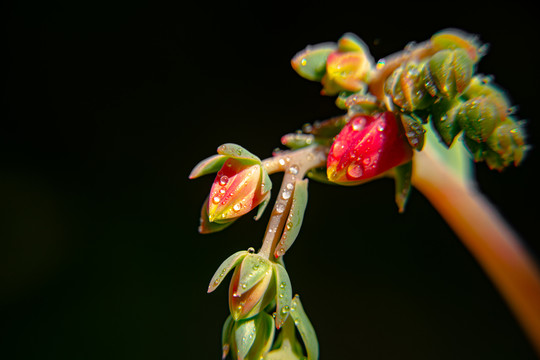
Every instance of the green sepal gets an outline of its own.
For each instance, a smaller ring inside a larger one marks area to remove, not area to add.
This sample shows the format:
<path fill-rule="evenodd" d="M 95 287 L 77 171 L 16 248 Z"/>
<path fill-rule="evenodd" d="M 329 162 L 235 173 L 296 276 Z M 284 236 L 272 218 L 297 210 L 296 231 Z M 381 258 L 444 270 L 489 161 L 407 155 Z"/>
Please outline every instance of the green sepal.
<path fill-rule="evenodd" d="M 229 315 L 226 320 L 223 327 L 222 332 L 222 359 L 226 358 L 230 350 L 233 339 L 232 338 L 232 333 L 235 323 L 234 319 L 233 319 L 232 315 Z"/>
<path fill-rule="evenodd" d="M 280 329 L 283 324 L 289 315 L 292 297 L 292 286 L 287 272 L 284 266 L 278 263 L 273 263 L 275 275 L 276 283 L 276 311 L 275 324 L 277 329 Z"/>
<path fill-rule="evenodd" d="M 326 72 L 326 62 L 329 55 L 338 48 L 335 43 L 323 43 L 316 45 L 307 47 L 295 55 L 291 61 L 291 64 L 294 70 L 301 76 L 306 79 L 314 81 L 321 81 Z"/>
<path fill-rule="evenodd" d="M 198 229 L 199 233 L 203 234 L 207 234 L 217 232 L 223 230 L 229 226 L 237 220 L 237 218 L 229 219 L 222 221 L 216 220 L 212 222 L 209 220 L 208 211 L 208 196 L 203 204 L 201 211 L 200 224 Z"/>
<path fill-rule="evenodd" d="M 412 160 L 394 168 L 395 186 L 395 200 L 398 206 L 399 212 L 403 214 L 405 207 L 411 188 L 412 166 Z"/>
<path fill-rule="evenodd" d="M 291 247 L 299 233 L 303 219 L 308 199 L 308 179 L 296 180 L 293 195 L 292 202 L 286 225 L 281 238 L 275 249 L 274 255 L 276 258 L 284 255 L 287 250 Z"/>
<path fill-rule="evenodd" d="M 238 360 L 244 360 L 247 355 L 251 349 L 255 341 L 257 333 L 257 329 L 256 318 L 249 318 L 251 319 L 241 320 L 236 322 L 234 329 L 234 333 L 236 348 L 236 352 Z"/>
<path fill-rule="evenodd" d="M 189 175 L 189 179 L 193 179 L 207 174 L 218 172 L 222 167 L 225 162 L 228 158 L 228 156 L 222 155 L 214 155 L 207 158 L 198 163 L 193 169 Z"/>
<path fill-rule="evenodd" d="M 214 291 L 221 283 L 228 273 L 240 263 L 249 252 L 247 251 L 238 251 L 232 255 L 227 258 L 220 266 L 216 271 L 211 280 L 208 289 L 208 293 Z"/>
<path fill-rule="evenodd" d="M 343 52 L 359 51 L 366 52 L 367 50 L 367 46 L 356 34 L 348 32 L 343 35 L 338 41 L 338 51 Z"/>
<path fill-rule="evenodd" d="M 338 184 L 334 182 L 333 182 L 328 179 L 327 172 L 327 168 L 325 167 L 319 167 L 321 168 L 316 168 L 312 169 L 307 172 L 306 176 L 311 179 L 325 184 L 336 185 Z"/>
<path fill-rule="evenodd" d="M 240 146 L 236 144 L 231 143 L 227 143 L 218 147 L 217 151 L 219 155 L 224 155 L 230 157 L 241 160 L 245 160 L 248 163 L 260 164 L 261 160 L 256 156 L 247 150 Z"/>
<path fill-rule="evenodd" d="M 350 110 L 355 113 L 367 114 L 371 114 L 375 112 L 381 112 L 382 106 L 376 97 L 366 93 L 365 91 L 353 92 L 342 91 L 336 99 L 335 103 L 338 108 L 346 110 Z"/>
<path fill-rule="evenodd" d="M 240 268 L 240 272 L 238 288 L 235 296 L 240 296 L 250 289 L 263 279 L 266 275 L 272 264 L 266 259 L 256 254 L 249 254 L 244 257 Z"/>
<path fill-rule="evenodd" d="M 404 128 L 406 137 L 411 147 L 419 151 L 423 149 L 424 143 L 424 136 L 425 130 L 420 120 L 417 119 L 412 116 L 401 113 L 401 121 Z"/>
<path fill-rule="evenodd" d="M 461 101 L 457 100 L 451 100 L 442 98 L 432 106 L 432 113 L 430 118 L 433 126 L 440 138 L 448 148 L 450 147 L 456 136 L 462 131 L 456 117 L 458 111 L 460 107 Z"/>
<path fill-rule="evenodd" d="M 291 302 L 291 315 L 304 343 L 307 353 L 307 360 L 317 360 L 319 356 L 319 347 L 317 337 L 314 329 L 310 321 L 305 312 L 300 299 L 299 295 L 295 295 Z"/>
<path fill-rule="evenodd" d="M 259 220 L 262 216 L 265 210 L 271 199 L 271 192 L 269 191 L 268 190 L 267 194 L 264 199 L 258 207 L 256 217 L 255 215 L 254 220 Z"/>

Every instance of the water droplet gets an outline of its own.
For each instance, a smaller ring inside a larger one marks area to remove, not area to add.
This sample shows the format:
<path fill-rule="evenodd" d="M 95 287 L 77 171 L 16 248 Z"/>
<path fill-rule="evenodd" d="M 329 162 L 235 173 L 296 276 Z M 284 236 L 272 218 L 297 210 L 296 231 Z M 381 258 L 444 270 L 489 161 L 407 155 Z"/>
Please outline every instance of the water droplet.
<path fill-rule="evenodd" d="M 284 189 L 281 195 L 282 198 L 285 199 L 285 200 L 290 198 L 292 193 L 290 190 Z"/>
<path fill-rule="evenodd" d="M 234 292 L 232 296 L 235 297 L 240 297 L 240 295 L 236 292 Z M 240 309 L 242 305 L 240 305 L 239 307 Z"/>
<path fill-rule="evenodd" d="M 287 314 L 289 312 L 290 308 L 288 305 L 286 305 L 281 309 L 281 313 L 283 314 Z"/>
<path fill-rule="evenodd" d="M 286 225 L 286 229 L 289 230 L 293 227 L 293 223 L 292 222 L 288 222 Z"/>
<path fill-rule="evenodd" d="M 278 203 L 276 206 L 276 211 L 279 213 L 283 213 L 283 212 L 285 209 L 285 205 L 281 203 Z"/>
<path fill-rule="evenodd" d="M 217 196 L 216 196 L 213 198 L 213 202 L 217 204 L 218 202 L 219 204 L 220 198 Z"/>
<path fill-rule="evenodd" d="M 241 285 L 242 289 L 246 289 L 247 287 L 248 286 L 244 283 Z"/>
<path fill-rule="evenodd" d="M 283 289 L 286 287 L 286 282 L 282 282 L 280 285 L 280 288 Z"/>
<path fill-rule="evenodd" d="M 223 186 L 227 184 L 229 180 L 228 176 L 224 175 L 220 177 L 219 183 L 222 187 Z"/>
<path fill-rule="evenodd" d="M 226 192 L 225 189 L 220 189 L 219 192 L 220 194 L 224 194 Z"/>
<path fill-rule="evenodd" d="M 299 170 L 297 165 L 292 165 L 289 169 L 289 173 L 294 174 L 292 175 L 297 175 Z"/>
<path fill-rule="evenodd" d="M 381 122 L 377 124 L 377 129 L 380 133 L 381 132 L 385 130 L 385 124 Z"/>
<path fill-rule="evenodd" d="M 294 184 L 290 183 L 289 182 L 286 186 L 287 189 L 289 190 L 293 190 L 294 188 Z"/>
<path fill-rule="evenodd" d="M 285 164 L 285 160 L 282 158 L 278 160 L 279 165 L 284 166 Z"/>
<path fill-rule="evenodd" d="M 347 173 L 350 177 L 355 178 L 359 178 L 361 177 L 363 173 L 363 169 L 361 165 L 357 164 L 351 164 L 347 169 Z"/>
<path fill-rule="evenodd" d="M 219 280 L 215 280 L 214 283 L 215 287 L 216 286 L 219 284 Z"/>
<path fill-rule="evenodd" d="M 247 249 L 248 253 L 253 254 L 255 253 L 255 249 L 252 247 L 251 247 Z"/>
<path fill-rule="evenodd" d="M 240 203 L 238 203 L 234 205 L 233 208 L 234 211 L 240 211 L 241 207 L 242 209 L 242 204 Z"/>
<path fill-rule="evenodd" d="M 284 295 L 281 293 L 279 294 L 279 298 L 283 298 Z"/>

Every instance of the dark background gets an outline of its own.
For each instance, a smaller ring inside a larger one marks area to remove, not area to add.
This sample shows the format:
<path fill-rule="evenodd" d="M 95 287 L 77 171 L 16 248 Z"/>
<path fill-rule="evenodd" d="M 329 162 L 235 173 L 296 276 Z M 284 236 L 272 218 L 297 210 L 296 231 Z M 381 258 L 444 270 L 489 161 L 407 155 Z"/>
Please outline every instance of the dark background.
<path fill-rule="evenodd" d="M 260 246 L 269 213 L 257 223 L 248 215 L 224 232 L 205 236 L 197 234 L 199 209 L 210 188 L 212 176 L 188 182 L 190 168 L 225 142 L 236 142 L 263 158 L 271 155 L 281 136 L 317 119 L 339 114 L 331 99 L 319 96 L 320 85 L 299 78 L 290 67 L 290 57 L 309 44 L 337 40 L 345 31 L 355 32 L 369 45 L 376 60 L 401 49 L 410 41 L 423 41 L 442 28 L 455 27 L 474 33 L 491 46 L 477 71 L 495 75 L 495 81 L 508 90 L 521 118 L 529 120 L 527 127 L 533 147 L 522 166 L 498 173 L 477 165 L 478 186 L 508 220 L 538 258 L 537 222 L 539 217 L 537 180 L 539 128 L 537 115 L 538 79 L 536 48 L 539 32 L 534 5 L 434 3 L 427 5 L 377 3 L 378 7 L 348 2 L 292 2 L 287 5 L 194 2 L 106 2 L 88 1 L 10 2 L 5 13 L 7 36 L 5 103 L 0 132 L 0 359 L 219 359 L 221 326 L 228 313 L 226 285 L 207 296 L 207 283 L 222 260 L 237 250 Z M 397 214 L 391 180 L 382 180 L 353 189 L 311 183 L 308 209 L 301 234 L 286 259 L 295 292 L 300 293 L 319 337 L 322 359 L 535 359 L 532 348 L 495 288 L 447 225 L 418 192 L 413 192 L 405 214 Z M 272 177 L 278 187 L 280 174 Z"/>

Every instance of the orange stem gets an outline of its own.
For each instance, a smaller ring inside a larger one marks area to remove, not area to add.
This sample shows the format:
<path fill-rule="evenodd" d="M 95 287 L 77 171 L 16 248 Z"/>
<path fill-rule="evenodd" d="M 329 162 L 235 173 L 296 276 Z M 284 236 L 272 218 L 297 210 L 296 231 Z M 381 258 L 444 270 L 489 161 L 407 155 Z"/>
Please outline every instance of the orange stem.
<path fill-rule="evenodd" d="M 518 319 L 539 355 L 540 355 L 540 273 L 535 262 L 528 253 L 520 240 L 494 208 L 478 191 L 473 184 L 460 180 L 425 148 L 423 151 L 415 154 L 415 166 L 413 174 L 413 184 L 432 204 L 460 238 L 494 283 Z"/>

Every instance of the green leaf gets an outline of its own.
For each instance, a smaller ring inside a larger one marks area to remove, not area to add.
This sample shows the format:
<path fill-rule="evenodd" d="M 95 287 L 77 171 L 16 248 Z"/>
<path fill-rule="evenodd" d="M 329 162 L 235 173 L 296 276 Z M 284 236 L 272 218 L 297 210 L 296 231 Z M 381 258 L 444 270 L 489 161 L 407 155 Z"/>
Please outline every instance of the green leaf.
<path fill-rule="evenodd" d="M 231 343 L 233 339 L 231 337 L 233 329 L 235 323 L 233 318 L 232 315 L 229 315 L 226 320 L 223 327 L 222 334 L 222 359 L 226 358 L 230 350 Z"/>
<path fill-rule="evenodd" d="M 215 155 L 201 161 L 194 167 L 189 176 L 189 179 L 193 179 L 204 175 L 212 173 L 217 172 L 221 169 L 225 161 L 227 160 L 228 156 L 220 155 Z"/>
<path fill-rule="evenodd" d="M 227 143 L 219 146 L 217 150 L 218 154 L 227 156 L 238 159 L 245 160 L 249 163 L 253 163 L 260 164 L 261 162 L 259 158 L 247 150 L 240 146 L 236 144 L 231 143 Z"/>
<path fill-rule="evenodd" d="M 280 328 L 288 317 L 290 309 L 292 296 L 292 286 L 287 272 L 283 265 L 276 263 L 273 264 L 276 277 L 276 316 L 275 320 L 276 324 L 276 328 Z"/>
<path fill-rule="evenodd" d="M 394 170 L 395 178 L 395 200 L 398 206 L 400 213 L 404 212 L 404 210 L 411 188 L 412 166 L 412 160 L 406 163 L 396 167 Z"/>
<path fill-rule="evenodd" d="M 250 289 L 264 278 L 267 274 L 271 266 L 270 261 L 257 254 L 248 254 L 243 260 L 240 269 L 239 283 L 236 296 L 240 296 Z"/>
<path fill-rule="evenodd" d="M 284 255 L 287 250 L 291 247 L 299 233 L 303 219 L 308 199 L 308 179 L 298 180 L 295 183 L 292 202 L 288 218 L 280 241 L 276 246 L 274 255 L 277 257 Z"/>
<path fill-rule="evenodd" d="M 273 317 L 266 313 L 262 313 L 256 317 L 256 322 L 257 332 L 255 342 L 253 346 L 252 345 L 252 350 L 249 354 L 249 358 L 258 360 L 263 358 L 264 355 L 271 349 L 275 334 L 275 330 Z"/>
<path fill-rule="evenodd" d="M 250 319 L 238 321 L 234 329 L 237 353 L 238 360 L 243 360 L 246 356 L 255 342 L 257 329 L 256 324 L 256 318 L 250 318 Z"/>
<path fill-rule="evenodd" d="M 456 115 L 462 102 L 458 100 L 451 100 L 442 98 L 432 106 L 431 122 L 434 128 L 442 140 L 448 148 L 452 144 L 455 138 L 460 133 L 461 129 L 457 120 Z"/>
<path fill-rule="evenodd" d="M 291 149 L 297 149 L 309 146 L 309 145 L 313 144 L 314 140 L 315 139 L 313 135 L 309 134 L 294 133 L 292 134 L 288 134 L 284 135 L 281 139 L 281 143 Z"/>
<path fill-rule="evenodd" d="M 301 336 L 305 346 L 307 352 L 308 360 L 317 360 L 319 355 L 319 347 L 317 337 L 314 329 L 305 312 L 300 299 L 299 295 L 295 295 L 291 303 L 291 309 L 290 313 Z"/>
<path fill-rule="evenodd" d="M 232 269 L 238 265 L 249 252 L 247 251 L 240 251 L 235 253 L 226 259 L 220 266 L 216 271 L 210 282 L 208 289 L 208 293 L 213 291 L 220 285 L 222 281 L 230 271 Z"/>
<path fill-rule="evenodd" d="M 309 46 L 295 55 L 291 61 L 291 64 L 293 68 L 298 74 L 306 79 L 314 81 L 321 81 L 326 72 L 326 62 L 330 53 L 336 50 L 337 46 L 333 43 L 324 43 L 313 46 Z"/>

